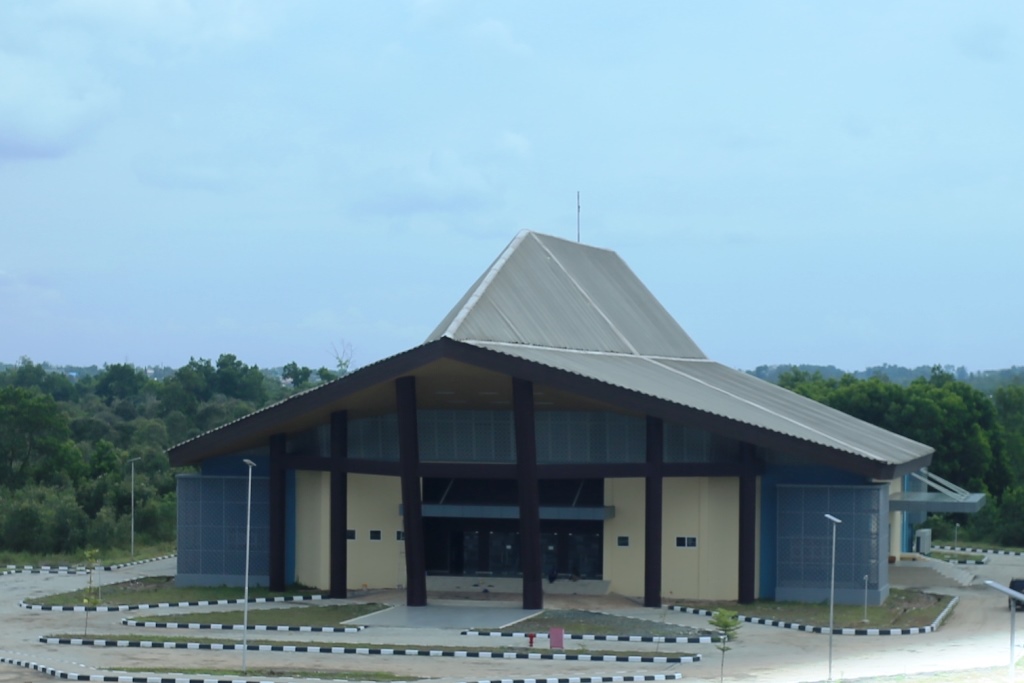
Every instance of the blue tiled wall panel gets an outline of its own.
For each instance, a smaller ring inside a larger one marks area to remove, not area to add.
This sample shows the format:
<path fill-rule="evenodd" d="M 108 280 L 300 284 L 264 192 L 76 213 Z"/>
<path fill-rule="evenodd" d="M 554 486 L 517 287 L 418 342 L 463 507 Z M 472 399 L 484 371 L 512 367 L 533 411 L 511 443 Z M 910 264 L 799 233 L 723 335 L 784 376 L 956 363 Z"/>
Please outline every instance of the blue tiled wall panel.
<path fill-rule="evenodd" d="M 177 477 L 179 543 L 177 581 L 178 585 L 243 585 L 245 572 L 246 519 L 248 488 L 248 476 L 225 476 L 184 474 Z M 249 564 L 250 586 L 267 585 L 269 570 L 269 527 L 268 478 L 254 476 L 252 480 L 252 501 L 250 525 L 250 560 Z"/>

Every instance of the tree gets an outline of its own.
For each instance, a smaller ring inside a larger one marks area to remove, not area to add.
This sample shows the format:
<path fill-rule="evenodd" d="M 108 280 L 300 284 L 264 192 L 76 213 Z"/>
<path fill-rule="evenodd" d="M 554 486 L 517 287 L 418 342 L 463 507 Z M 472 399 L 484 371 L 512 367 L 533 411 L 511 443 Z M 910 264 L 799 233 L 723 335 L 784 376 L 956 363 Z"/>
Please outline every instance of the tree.
<path fill-rule="evenodd" d="M 296 362 L 292 361 L 283 367 L 282 372 L 282 377 L 286 380 L 290 380 L 294 389 L 300 389 L 306 386 L 313 372 L 310 368 L 303 366 L 300 367 Z"/>
<path fill-rule="evenodd" d="M 720 639 L 715 646 L 722 652 L 722 656 L 720 674 L 720 680 L 724 680 L 724 673 L 725 653 L 733 648 L 728 644 L 738 639 L 738 633 L 741 627 L 738 614 L 735 612 L 722 608 L 718 608 L 712 615 L 709 621 L 710 625 L 720 634 Z"/>
<path fill-rule="evenodd" d="M 215 376 L 217 391 L 227 397 L 250 402 L 257 406 L 262 406 L 266 399 L 263 374 L 257 366 L 248 366 L 231 354 L 223 354 L 217 359 Z"/>
<path fill-rule="evenodd" d="M 109 406 L 115 399 L 124 400 L 133 399 L 138 400 L 142 391 L 149 381 L 145 372 L 130 364 L 104 365 L 104 370 L 97 380 L 95 393 L 104 398 Z"/>
<path fill-rule="evenodd" d="M 70 433 L 67 417 L 54 400 L 35 389 L 25 389 L 18 387 L 5 387 L 0 390 L 0 486 L 17 487 L 31 480 L 35 470 L 44 466 L 47 460 L 59 456 L 63 445 L 68 441 Z"/>

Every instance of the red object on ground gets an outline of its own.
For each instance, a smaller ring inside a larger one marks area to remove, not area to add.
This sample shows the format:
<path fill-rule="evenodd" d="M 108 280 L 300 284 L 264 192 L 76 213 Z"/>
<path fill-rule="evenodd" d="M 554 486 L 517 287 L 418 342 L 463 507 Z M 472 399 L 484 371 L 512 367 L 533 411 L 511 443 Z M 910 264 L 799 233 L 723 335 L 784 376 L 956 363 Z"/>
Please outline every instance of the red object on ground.
<path fill-rule="evenodd" d="M 549 647 L 552 649 L 564 649 L 564 628 L 554 627 L 549 630 Z"/>
<path fill-rule="evenodd" d="M 534 633 L 528 633 L 525 635 L 527 635 L 529 643 L 529 647 L 533 647 L 536 634 Z"/>

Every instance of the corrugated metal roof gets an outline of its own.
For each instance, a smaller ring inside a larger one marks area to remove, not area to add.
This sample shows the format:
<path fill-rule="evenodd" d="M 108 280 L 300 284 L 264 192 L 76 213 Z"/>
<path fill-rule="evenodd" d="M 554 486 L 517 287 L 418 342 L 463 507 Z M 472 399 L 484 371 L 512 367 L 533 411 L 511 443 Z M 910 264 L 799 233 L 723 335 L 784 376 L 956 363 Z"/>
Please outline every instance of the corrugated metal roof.
<path fill-rule="evenodd" d="M 428 338 L 428 342 L 444 337 L 514 356 L 726 418 L 833 448 L 878 462 L 900 464 L 931 454 L 933 449 L 736 370 L 710 361 L 615 252 L 526 231 L 519 234 Z"/>
<path fill-rule="evenodd" d="M 534 346 L 485 342 L 468 342 L 474 345 L 641 393 L 649 396 L 832 448 L 875 461 L 898 465 L 933 453 L 930 447 L 876 426 L 760 379 L 708 360 L 688 360 L 605 353 L 571 351 Z"/>
<path fill-rule="evenodd" d="M 692 340 L 614 252 L 531 232 L 520 233 L 447 315 L 419 349 L 431 348 L 430 342 L 445 339 L 538 364 L 747 425 L 889 465 L 902 465 L 931 455 L 933 449 L 736 370 L 708 360 Z M 229 439 L 241 438 L 255 418 L 275 419 L 295 411 L 297 399 L 305 411 L 375 373 L 374 368 L 387 369 L 401 358 L 417 353 L 414 349 L 359 370 L 350 376 L 300 394 L 212 432 L 233 431 Z M 211 432 L 173 448 L 197 447 L 210 436 Z"/>
<path fill-rule="evenodd" d="M 609 352 L 639 355 L 659 355 L 680 358 L 705 358 L 704 354 L 621 259 L 613 252 L 531 232 L 521 232 L 426 340 L 431 342 L 444 336 L 459 341 L 485 341 L 535 345 L 553 348 Z"/>

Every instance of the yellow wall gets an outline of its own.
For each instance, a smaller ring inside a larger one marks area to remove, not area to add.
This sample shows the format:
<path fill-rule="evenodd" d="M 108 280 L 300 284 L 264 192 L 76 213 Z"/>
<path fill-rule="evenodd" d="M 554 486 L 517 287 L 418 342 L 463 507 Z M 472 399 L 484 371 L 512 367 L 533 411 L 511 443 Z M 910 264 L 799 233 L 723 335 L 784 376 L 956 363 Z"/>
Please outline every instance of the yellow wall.
<path fill-rule="evenodd" d="M 738 599 L 739 561 L 739 481 L 735 478 L 700 478 L 668 478 L 664 479 L 663 529 L 662 544 L 663 562 L 662 585 L 663 597 L 720 600 L 733 600 Z M 697 537 L 697 547 L 676 547 L 676 537 Z"/>
<path fill-rule="evenodd" d="M 603 577 L 610 582 L 609 591 L 628 596 L 642 596 L 644 589 L 644 535 L 645 483 L 643 478 L 605 479 L 605 505 L 614 506 L 616 515 L 604 523 L 603 554 Z M 618 536 L 628 536 L 629 547 L 619 547 L 617 543 Z"/>
<path fill-rule="evenodd" d="M 348 589 L 404 587 L 406 582 L 404 542 L 397 540 L 397 532 L 403 529 L 403 519 L 399 514 L 401 499 L 401 478 L 375 475 L 348 474 L 348 528 L 356 531 L 356 539 L 347 541 L 348 561 Z M 381 540 L 370 540 L 370 530 L 380 530 Z"/>
<path fill-rule="evenodd" d="M 304 585 L 325 590 L 330 589 L 330 473 L 311 471 L 297 471 L 295 476 L 296 486 L 296 538 L 295 559 L 296 581 Z"/>

